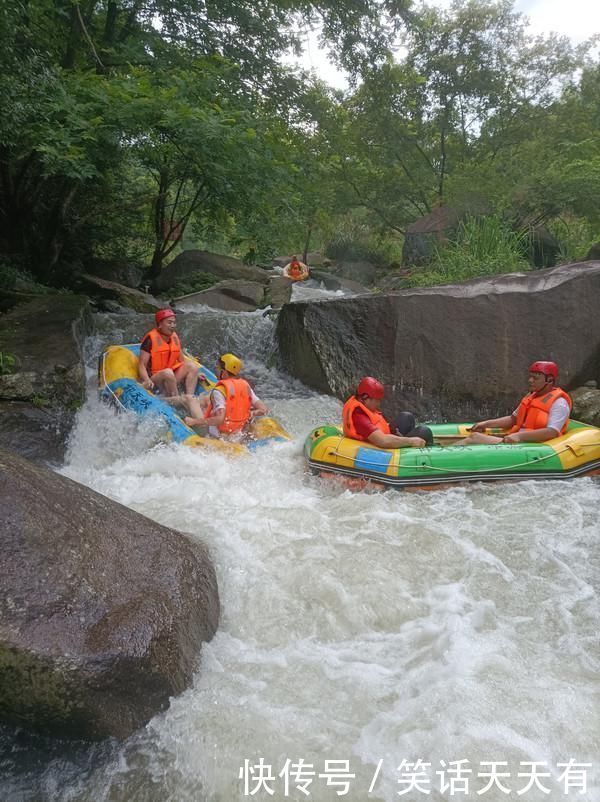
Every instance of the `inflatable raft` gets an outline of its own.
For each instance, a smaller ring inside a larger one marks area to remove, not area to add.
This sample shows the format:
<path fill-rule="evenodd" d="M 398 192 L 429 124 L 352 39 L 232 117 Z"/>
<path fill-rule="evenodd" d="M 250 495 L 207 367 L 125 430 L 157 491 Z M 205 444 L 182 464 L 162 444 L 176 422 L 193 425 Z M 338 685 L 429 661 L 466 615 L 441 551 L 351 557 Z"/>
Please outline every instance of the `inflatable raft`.
<path fill-rule="evenodd" d="M 141 416 L 153 415 L 161 418 L 167 423 L 169 440 L 191 446 L 201 446 L 233 453 L 243 453 L 273 441 L 290 440 L 289 436 L 276 420 L 265 416 L 254 418 L 245 432 L 243 441 L 237 442 L 198 435 L 195 431 L 184 423 L 183 418 L 187 413 L 171 406 L 159 396 L 145 389 L 138 379 L 138 362 L 141 344 L 130 345 L 111 345 L 104 349 L 99 360 L 99 385 L 101 397 L 121 409 L 130 410 Z M 207 381 L 198 384 L 196 394 L 201 396 L 209 392 L 217 381 L 215 374 L 190 355 L 184 354 L 185 359 L 197 365 L 199 373 L 203 373 Z"/>
<path fill-rule="evenodd" d="M 571 420 L 566 434 L 542 443 L 531 443 L 461 446 L 453 444 L 467 435 L 470 424 L 446 424 L 430 425 L 434 435 L 434 446 L 424 448 L 383 449 L 345 437 L 341 428 L 331 425 L 320 426 L 310 433 L 305 442 L 304 453 L 311 471 L 322 475 L 335 474 L 359 480 L 369 480 L 394 488 L 425 488 L 465 482 L 529 479 L 533 478 L 554 479 L 600 474 L 600 429 Z"/>
<path fill-rule="evenodd" d="M 290 273 L 291 263 L 289 263 L 283 268 L 282 272 L 284 276 L 292 281 L 303 281 L 307 280 L 310 276 L 310 272 L 308 266 L 305 264 L 300 262 L 302 270 L 299 275 L 294 275 Z"/>

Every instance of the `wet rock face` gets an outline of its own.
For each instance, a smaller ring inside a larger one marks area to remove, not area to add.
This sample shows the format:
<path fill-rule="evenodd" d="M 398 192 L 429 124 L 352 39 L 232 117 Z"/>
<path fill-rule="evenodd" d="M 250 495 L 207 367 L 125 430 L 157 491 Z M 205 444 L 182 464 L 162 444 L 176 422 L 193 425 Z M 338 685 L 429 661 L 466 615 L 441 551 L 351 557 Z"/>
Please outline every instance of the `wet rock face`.
<path fill-rule="evenodd" d="M 168 705 L 169 698 L 188 687 L 197 664 L 202 642 L 211 639 L 218 625 L 219 603 L 215 573 L 205 548 L 175 531 L 162 526 L 74 482 L 5 451 L 0 451 L 0 527 L 3 555 L 0 568 L 0 717 L 3 721 L 62 737 L 98 739 L 110 736 L 125 738 Z"/>
<path fill-rule="evenodd" d="M 600 427 L 600 390 L 592 386 L 585 386 L 575 389 L 571 394 L 573 405 L 573 417 L 577 420 Z"/>
<path fill-rule="evenodd" d="M 433 419 L 469 420 L 474 417 L 507 414 L 527 390 L 527 366 L 536 359 L 552 359 L 559 364 L 561 384 L 568 388 L 591 378 L 600 379 L 600 316 L 597 309 L 600 292 L 600 262 L 586 262 L 520 274 L 509 274 L 453 285 L 327 301 L 298 303 L 285 306 L 280 313 L 277 330 L 282 362 L 288 372 L 318 390 L 346 398 L 363 375 L 378 376 L 386 386 L 384 411 L 389 413 L 406 407 Z"/>
<path fill-rule="evenodd" d="M 173 299 L 178 306 L 183 308 L 187 306 L 200 304 L 226 311 L 253 311 L 265 304 L 265 287 L 262 283 L 240 280 L 227 280 L 217 283 L 208 289 Z"/>
<path fill-rule="evenodd" d="M 55 462 L 62 461 L 64 446 L 73 418 L 73 410 L 82 403 L 85 393 L 85 371 L 82 352 L 83 339 L 92 329 L 88 299 L 73 295 L 49 295 L 35 298 L 14 308 L 0 318 L 0 353 L 10 356 L 10 369 L 0 376 L 0 445 L 22 453 L 32 459 Z"/>
<path fill-rule="evenodd" d="M 180 281 L 197 273 L 205 273 L 215 276 L 215 280 L 236 279 L 267 284 L 268 276 L 266 272 L 260 268 L 243 264 L 240 260 L 230 257 L 199 250 L 189 250 L 181 253 L 170 263 L 162 269 L 159 275 L 154 281 L 154 287 L 157 292 L 167 292 Z"/>

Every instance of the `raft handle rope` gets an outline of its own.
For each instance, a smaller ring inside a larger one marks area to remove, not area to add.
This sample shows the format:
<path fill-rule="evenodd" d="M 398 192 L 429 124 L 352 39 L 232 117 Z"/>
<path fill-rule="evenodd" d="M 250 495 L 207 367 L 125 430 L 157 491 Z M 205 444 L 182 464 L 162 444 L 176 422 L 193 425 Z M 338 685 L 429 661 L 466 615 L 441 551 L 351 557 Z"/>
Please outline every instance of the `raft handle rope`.
<path fill-rule="evenodd" d="M 104 390 L 107 390 L 112 397 L 114 401 L 122 410 L 126 411 L 126 408 L 120 400 L 120 399 L 112 389 L 107 382 L 105 372 L 105 364 L 108 353 L 105 349 L 101 356 L 102 366 L 102 377 L 104 385 Z"/>
<path fill-rule="evenodd" d="M 508 471 L 545 461 L 555 457 L 571 449 L 567 445 L 560 451 L 556 451 L 550 454 L 525 462 L 504 466 L 475 469 L 470 469 L 466 468 L 461 470 L 440 467 L 426 464 L 411 466 L 404 466 L 407 468 L 428 468 L 429 470 L 447 473 L 473 474 L 489 472 Z M 343 454 L 336 450 L 331 450 L 331 454 L 351 460 L 355 462 L 357 458 Z M 582 444 L 578 448 L 587 448 L 600 446 L 600 442 L 596 443 Z M 361 460 L 366 466 L 370 465 L 374 466 L 381 467 L 381 463 L 377 462 L 369 462 L 365 460 Z"/>

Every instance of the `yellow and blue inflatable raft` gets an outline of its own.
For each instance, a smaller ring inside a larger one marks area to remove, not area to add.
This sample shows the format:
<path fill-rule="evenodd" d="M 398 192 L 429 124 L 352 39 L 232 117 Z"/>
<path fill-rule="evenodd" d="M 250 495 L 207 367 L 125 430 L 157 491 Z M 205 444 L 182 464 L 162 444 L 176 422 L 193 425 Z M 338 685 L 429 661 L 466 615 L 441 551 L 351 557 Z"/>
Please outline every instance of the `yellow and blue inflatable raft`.
<path fill-rule="evenodd" d="M 110 345 L 104 349 L 99 360 L 99 385 L 101 397 L 121 409 L 130 410 L 141 416 L 157 416 L 167 423 L 169 440 L 191 446 L 201 446 L 233 453 L 242 453 L 253 450 L 269 442 L 289 440 L 290 437 L 277 421 L 267 416 L 254 418 L 245 431 L 243 442 L 237 442 L 201 436 L 185 424 L 180 412 L 158 396 L 144 388 L 138 379 L 138 364 L 140 349 L 140 344 Z M 218 380 L 215 374 L 190 355 L 184 354 L 186 360 L 191 361 L 198 366 L 198 372 L 204 374 L 206 381 L 198 384 L 196 393 L 200 396 L 209 392 Z"/>
<path fill-rule="evenodd" d="M 512 480 L 538 478 L 559 479 L 588 475 L 600 474 L 600 429 L 580 422 L 571 421 L 565 434 L 543 443 L 531 443 L 461 446 L 453 444 L 468 435 L 471 424 L 430 424 L 434 437 L 434 446 L 422 448 L 383 449 L 345 437 L 340 426 L 324 425 L 316 428 L 306 438 L 304 452 L 310 471 L 324 475 L 335 474 L 356 480 L 369 480 L 394 488 L 431 488 L 441 485 L 478 481 Z"/>

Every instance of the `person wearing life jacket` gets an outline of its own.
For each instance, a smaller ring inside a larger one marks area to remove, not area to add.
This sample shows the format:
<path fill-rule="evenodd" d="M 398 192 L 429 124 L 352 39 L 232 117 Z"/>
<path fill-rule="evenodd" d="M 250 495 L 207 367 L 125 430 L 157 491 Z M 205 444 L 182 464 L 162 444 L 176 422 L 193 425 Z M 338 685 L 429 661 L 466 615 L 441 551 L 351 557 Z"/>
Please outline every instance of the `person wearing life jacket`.
<path fill-rule="evenodd" d="M 510 415 L 477 423 L 472 427 L 470 436 L 461 441 L 459 445 L 472 444 L 486 444 L 503 443 L 512 444 L 524 442 L 539 443 L 557 437 L 566 431 L 572 407 L 572 401 L 568 394 L 557 386 L 558 370 L 556 363 L 549 361 L 536 361 L 529 366 L 529 392 L 521 401 L 519 405 Z M 496 428 L 507 430 L 500 436 L 485 434 L 485 429 Z"/>
<path fill-rule="evenodd" d="M 241 433 L 255 415 L 266 415 L 268 411 L 266 405 L 257 397 L 249 383 L 239 375 L 243 368 L 243 361 L 230 352 L 221 356 L 217 364 L 217 383 L 211 392 L 208 401 L 189 396 L 188 403 L 191 415 L 184 419 L 187 426 L 208 428 L 208 433 L 214 437 L 222 437 Z"/>
<path fill-rule="evenodd" d="M 287 274 L 290 279 L 297 280 L 302 279 L 305 275 L 305 267 L 294 255 L 291 261 L 287 267 Z"/>
<path fill-rule="evenodd" d="M 415 426 L 415 419 L 411 412 L 401 412 L 390 424 L 379 410 L 385 393 L 383 385 L 373 377 L 364 377 L 359 383 L 355 394 L 348 399 L 344 405 L 342 414 L 344 435 L 355 440 L 364 441 L 380 448 L 424 447 L 433 443 L 432 431 L 427 426 Z"/>
<path fill-rule="evenodd" d="M 185 360 L 182 353 L 180 340 L 176 332 L 176 314 L 171 308 L 157 310 L 155 317 L 156 326 L 145 335 L 141 343 L 138 370 L 140 381 L 147 390 L 158 390 L 163 396 L 177 396 L 179 384 L 183 384 L 185 393 L 194 394 L 199 376 L 197 366 L 193 363 Z"/>

